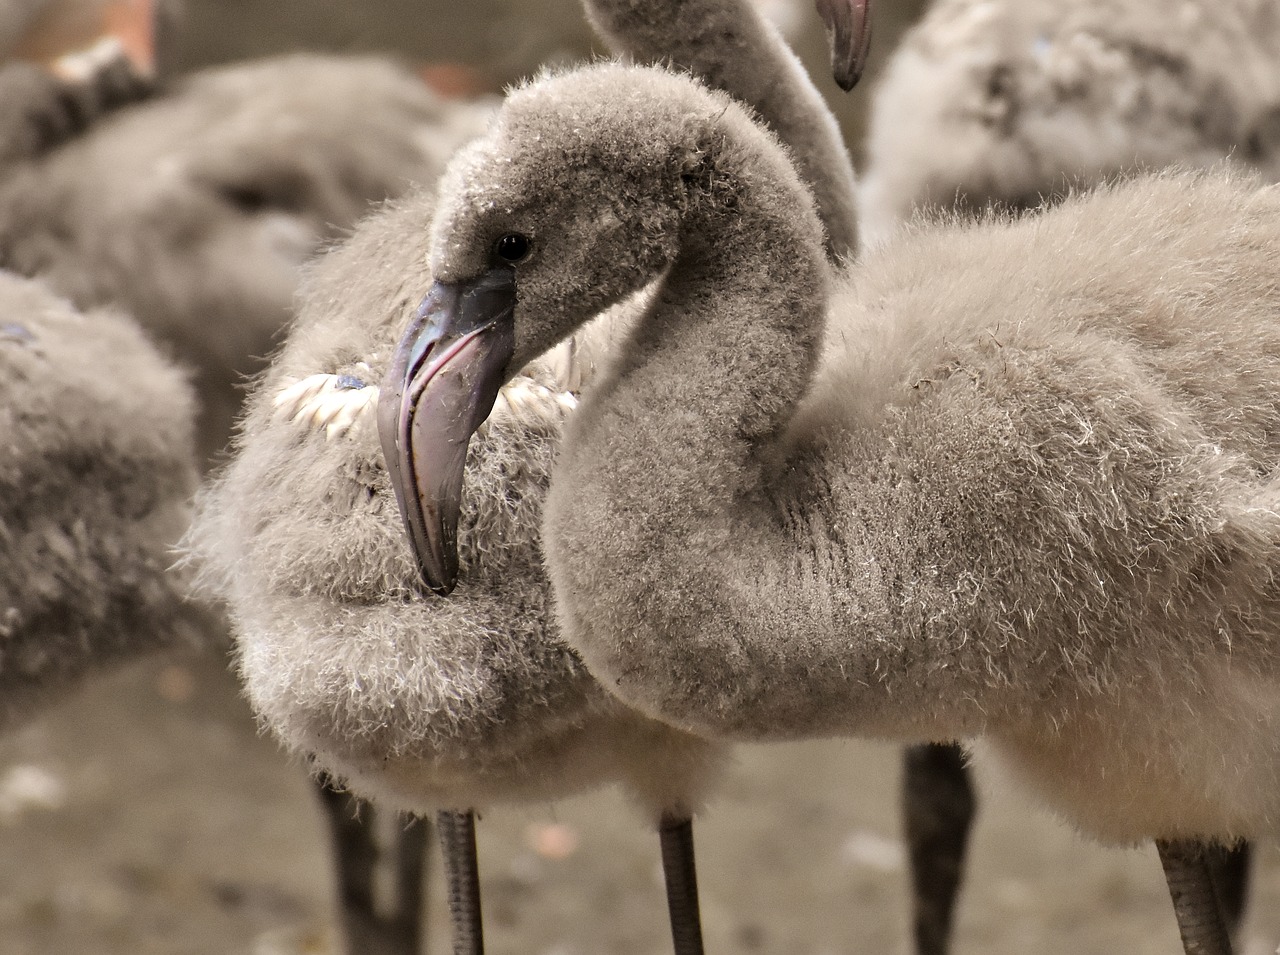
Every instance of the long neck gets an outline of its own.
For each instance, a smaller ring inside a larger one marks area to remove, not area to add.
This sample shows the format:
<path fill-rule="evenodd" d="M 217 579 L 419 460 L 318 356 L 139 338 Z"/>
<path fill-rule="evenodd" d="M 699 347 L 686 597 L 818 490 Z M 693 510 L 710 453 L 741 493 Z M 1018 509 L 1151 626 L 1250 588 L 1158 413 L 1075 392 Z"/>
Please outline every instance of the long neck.
<path fill-rule="evenodd" d="M 837 124 L 803 67 L 773 26 L 747 0 L 584 0 L 589 19 L 616 50 L 642 62 L 663 62 L 689 71 L 707 83 L 750 105 L 792 151 L 797 170 L 816 196 L 819 214 L 827 233 L 827 252 L 834 259 L 845 259 L 856 250 L 857 237 L 854 171 Z"/>
<path fill-rule="evenodd" d="M 979 727 L 982 716 L 966 700 L 936 692 L 907 642 L 895 639 L 916 607 L 900 607 L 899 593 L 913 584 L 892 578 L 893 561 L 856 543 L 877 537 L 862 514 L 832 512 L 821 466 L 781 455 L 782 435 L 811 379 L 826 302 L 826 269 L 815 236 L 806 245 L 796 220 L 746 209 L 744 201 L 735 229 L 728 219 L 689 242 L 608 374 L 589 391 L 568 425 L 547 500 L 543 539 L 563 635 L 595 675 L 634 708 L 700 735 L 745 738 L 791 738 L 849 730 L 908 739 L 942 739 L 961 726 Z M 914 511 L 929 516 L 929 500 L 913 500 Z M 943 670 L 934 681 L 961 683 Z"/>
<path fill-rule="evenodd" d="M 771 503 L 772 451 L 806 388 L 816 360 L 826 305 L 828 273 L 812 208 L 799 181 L 762 164 L 745 171 L 732 187 L 711 188 L 690 200 L 678 259 L 608 375 L 591 390 L 569 425 L 548 498 L 544 539 L 565 635 L 596 673 L 638 708 L 695 726 L 708 724 L 686 709 L 688 687 L 704 681 L 751 697 L 776 660 L 744 660 L 733 626 L 748 619 L 738 576 L 748 568 L 785 562 L 791 533 Z M 698 649 L 703 640 L 716 644 L 706 654 Z"/>

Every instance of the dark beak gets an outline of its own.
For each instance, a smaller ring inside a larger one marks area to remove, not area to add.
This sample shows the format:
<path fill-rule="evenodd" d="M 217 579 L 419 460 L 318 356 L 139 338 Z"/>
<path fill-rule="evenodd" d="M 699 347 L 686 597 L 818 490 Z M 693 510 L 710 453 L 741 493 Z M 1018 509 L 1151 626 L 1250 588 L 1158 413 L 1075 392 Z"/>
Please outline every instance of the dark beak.
<path fill-rule="evenodd" d="M 816 0 L 816 6 L 825 23 L 829 41 L 833 74 L 838 85 L 847 92 L 857 84 L 865 67 L 870 47 L 871 31 L 870 0 Z"/>
<path fill-rule="evenodd" d="M 514 268 L 499 266 L 470 283 L 435 283 L 399 342 L 380 392 L 377 426 L 389 475 L 423 580 L 432 591 L 443 596 L 453 591 L 458 576 L 457 527 L 461 509 L 463 474 L 470 437 L 492 410 L 514 349 L 513 313 L 516 299 Z"/>

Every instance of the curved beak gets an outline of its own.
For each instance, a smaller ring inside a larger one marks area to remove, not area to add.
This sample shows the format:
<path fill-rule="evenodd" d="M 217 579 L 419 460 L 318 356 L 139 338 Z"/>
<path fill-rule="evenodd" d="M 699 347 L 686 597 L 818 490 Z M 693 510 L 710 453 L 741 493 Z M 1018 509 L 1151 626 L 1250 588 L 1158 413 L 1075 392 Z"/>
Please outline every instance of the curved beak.
<path fill-rule="evenodd" d="M 378 408 L 378 431 L 393 490 L 424 582 L 435 594 L 446 595 L 453 590 L 458 576 L 457 527 L 461 509 L 463 474 L 470 437 L 491 411 L 514 350 L 513 314 L 516 298 L 514 269 L 500 266 L 469 283 L 434 283 L 399 343 L 381 389 Z"/>
<path fill-rule="evenodd" d="M 847 92 L 857 84 L 865 67 L 870 47 L 871 31 L 870 0 L 816 0 L 816 6 L 826 26 L 829 42 L 833 75 L 838 85 Z"/>

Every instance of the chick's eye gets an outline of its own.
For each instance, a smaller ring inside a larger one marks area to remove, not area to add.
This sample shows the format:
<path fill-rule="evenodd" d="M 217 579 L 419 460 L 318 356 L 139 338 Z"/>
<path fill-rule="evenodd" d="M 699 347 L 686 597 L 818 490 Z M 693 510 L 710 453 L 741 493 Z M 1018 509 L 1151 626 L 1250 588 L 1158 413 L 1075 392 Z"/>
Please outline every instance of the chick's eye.
<path fill-rule="evenodd" d="M 530 239 L 524 235 L 517 233 L 508 233 L 499 238 L 495 246 L 496 255 L 505 262 L 512 263 L 519 262 L 527 256 L 530 250 Z"/>

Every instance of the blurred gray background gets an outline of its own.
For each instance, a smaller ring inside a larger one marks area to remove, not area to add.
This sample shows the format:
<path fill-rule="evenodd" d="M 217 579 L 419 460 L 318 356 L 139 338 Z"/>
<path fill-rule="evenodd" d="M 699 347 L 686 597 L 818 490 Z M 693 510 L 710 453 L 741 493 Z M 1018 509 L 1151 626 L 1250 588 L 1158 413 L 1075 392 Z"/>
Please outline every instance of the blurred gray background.
<path fill-rule="evenodd" d="M 389 51 L 421 64 L 448 65 L 460 64 L 470 68 L 480 88 L 495 92 L 546 63 L 564 63 L 606 51 L 595 43 L 577 0 L 269 0 L 162 0 L 167 25 L 160 49 L 162 71 L 176 73 L 230 60 L 295 50 L 325 50 L 341 52 Z M 856 161 L 870 87 L 899 37 L 925 6 L 924 0 L 882 0 L 874 7 L 874 31 L 871 60 L 862 84 L 850 94 L 842 93 L 829 77 L 825 36 L 811 0 L 756 0 L 788 37 L 841 123 Z"/>

